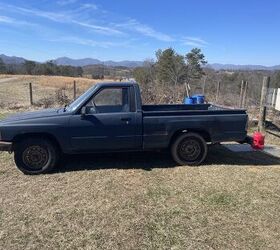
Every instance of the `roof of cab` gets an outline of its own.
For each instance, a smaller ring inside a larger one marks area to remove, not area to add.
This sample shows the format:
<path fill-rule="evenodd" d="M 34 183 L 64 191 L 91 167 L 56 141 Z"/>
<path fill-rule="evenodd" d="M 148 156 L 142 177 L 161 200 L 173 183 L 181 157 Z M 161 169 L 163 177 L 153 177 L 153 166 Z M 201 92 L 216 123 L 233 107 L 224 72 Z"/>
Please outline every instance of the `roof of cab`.
<path fill-rule="evenodd" d="M 101 83 L 97 83 L 96 85 L 101 86 L 108 86 L 110 87 L 119 86 L 123 87 L 128 86 L 137 85 L 137 83 L 135 82 L 99 82 Z"/>

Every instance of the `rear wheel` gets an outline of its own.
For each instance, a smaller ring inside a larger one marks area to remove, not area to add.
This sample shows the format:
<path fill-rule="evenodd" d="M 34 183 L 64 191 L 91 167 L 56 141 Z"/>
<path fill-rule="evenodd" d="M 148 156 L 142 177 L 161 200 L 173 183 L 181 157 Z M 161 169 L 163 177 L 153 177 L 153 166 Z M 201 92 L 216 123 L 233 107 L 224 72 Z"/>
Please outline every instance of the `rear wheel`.
<path fill-rule="evenodd" d="M 53 169 L 57 163 L 59 158 L 59 151 L 53 143 L 47 139 L 35 138 L 31 138 L 22 141 L 16 144 L 14 157 L 17 168 L 25 174 L 41 174 L 46 173 Z"/>
<path fill-rule="evenodd" d="M 208 149 L 207 150 L 207 145 L 203 137 L 196 133 L 185 133 L 181 135 L 174 141 L 174 142 L 171 147 L 171 151 L 174 161 L 180 165 L 185 165 L 196 166 L 201 164 L 205 159 L 207 155 Z"/>

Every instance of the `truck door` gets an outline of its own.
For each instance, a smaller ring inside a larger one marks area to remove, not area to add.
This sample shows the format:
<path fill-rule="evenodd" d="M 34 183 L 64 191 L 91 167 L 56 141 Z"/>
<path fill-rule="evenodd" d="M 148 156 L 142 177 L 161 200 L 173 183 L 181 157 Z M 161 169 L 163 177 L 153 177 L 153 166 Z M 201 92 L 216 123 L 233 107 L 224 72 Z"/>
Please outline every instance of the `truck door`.
<path fill-rule="evenodd" d="M 142 121 L 139 121 L 139 115 L 135 110 L 135 105 L 132 105 L 132 99 L 133 97 L 131 87 L 103 87 L 92 97 L 86 105 L 86 115 L 82 116 L 79 114 L 73 115 L 70 119 L 70 123 L 71 145 L 74 151 L 88 151 L 133 149 L 138 149 L 142 147 Z"/>

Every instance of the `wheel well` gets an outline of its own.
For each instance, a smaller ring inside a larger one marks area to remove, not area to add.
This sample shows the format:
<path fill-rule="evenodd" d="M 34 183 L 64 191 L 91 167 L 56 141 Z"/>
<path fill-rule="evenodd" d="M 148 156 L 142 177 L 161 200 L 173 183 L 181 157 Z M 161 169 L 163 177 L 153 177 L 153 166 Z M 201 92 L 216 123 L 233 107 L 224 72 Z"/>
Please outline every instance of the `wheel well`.
<path fill-rule="evenodd" d="M 169 146 L 170 145 L 172 145 L 172 144 L 178 136 L 182 135 L 182 134 L 190 132 L 196 133 L 203 137 L 206 142 L 211 142 L 211 138 L 209 133 L 208 132 L 204 130 L 190 129 L 181 129 L 177 131 L 172 135 L 170 142 Z"/>
<path fill-rule="evenodd" d="M 18 135 L 13 138 L 13 144 L 16 144 L 26 139 L 33 138 L 48 139 L 50 141 L 61 151 L 61 147 L 57 140 L 53 135 L 46 133 L 25 133 L 27 134 L 22 134 Z"/>

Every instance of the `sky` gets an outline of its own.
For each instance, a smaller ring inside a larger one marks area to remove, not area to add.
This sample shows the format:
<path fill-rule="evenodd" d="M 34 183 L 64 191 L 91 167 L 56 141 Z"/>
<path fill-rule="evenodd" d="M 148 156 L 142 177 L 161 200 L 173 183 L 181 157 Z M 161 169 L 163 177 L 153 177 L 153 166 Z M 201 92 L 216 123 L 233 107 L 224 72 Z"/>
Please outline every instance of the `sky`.
<path fill-rule="evenodd" d="M 31 0 L 27 1 L 13 0 L 6 1 L 0 0 L 0 54 L 19 56 L 41 62 L 63 56 L 74 58 L 84 58 L 89 57 L 104 60 L 135 60 L 154 59 L 156 50 L 172 47 L 180 54 L 185 54 L 195 47 L 201 48 L 209 63 L 256 64 L 270 66 L 280 64 L 280 1 L 276 0 L 203 0 L 82 0 Z"/>

